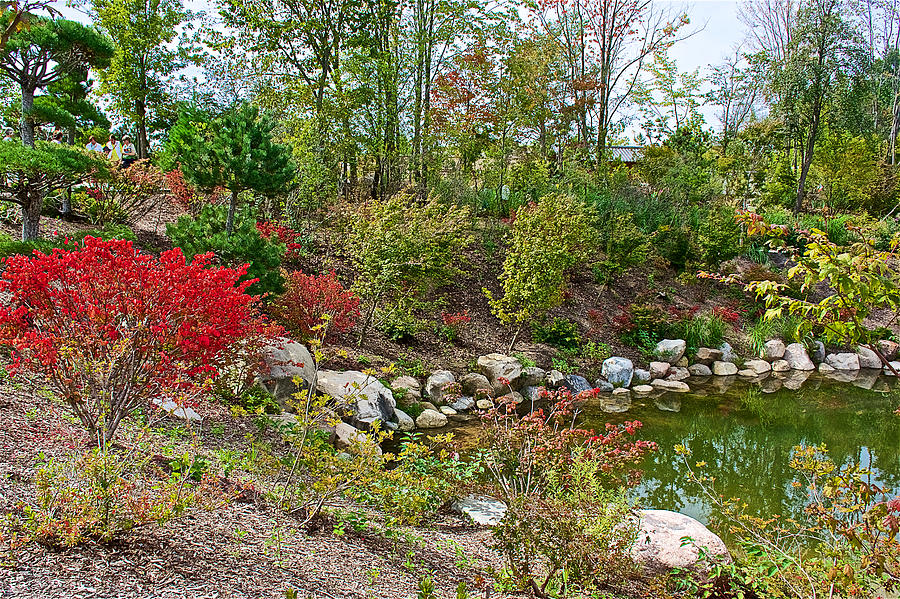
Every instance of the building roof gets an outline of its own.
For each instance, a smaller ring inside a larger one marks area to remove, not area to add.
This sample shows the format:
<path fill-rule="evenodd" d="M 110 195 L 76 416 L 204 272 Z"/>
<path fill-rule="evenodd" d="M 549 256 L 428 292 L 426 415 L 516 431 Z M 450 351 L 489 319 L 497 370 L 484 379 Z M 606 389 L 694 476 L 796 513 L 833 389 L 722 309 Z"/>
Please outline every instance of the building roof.
<path fill-rule="evenodd" d="M 639 146 L 607 146 L 608 156 L 610 160 L 619 160 L 626 163 L 638 162 L 642 157 L 643 151 L 643 147 Z"/>

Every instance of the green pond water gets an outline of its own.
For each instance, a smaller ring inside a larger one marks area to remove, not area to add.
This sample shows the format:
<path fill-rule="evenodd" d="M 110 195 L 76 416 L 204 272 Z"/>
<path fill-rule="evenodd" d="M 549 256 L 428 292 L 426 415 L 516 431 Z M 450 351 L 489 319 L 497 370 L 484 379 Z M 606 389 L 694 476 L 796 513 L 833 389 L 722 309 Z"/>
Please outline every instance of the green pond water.
<path fill-rule="evenodd" d="M 900 491 L 900 417 L 892 414 L 900 402 L 900 392 L 893 391 L 894 381 L 864 373 L 852 382 L 842 382 L 793 372 L 794 380 L 773 378 L 753 384 L 715 376 L 706 383 L 689 380 L 693 392 L 621 399 L 606 397 L 586 405 L 581 425 L 601 431 L 607 422 L 642 421 L 641 438 L 657 442 L 660 448 L 645 460 L 642 484 L 633 491 L 641 507 L 679 511 L 706 523 L 712 515 L 711 506 L 697 486 L 688 480 L 685 465 L 673 449 L 676 444 L 686 444 L 692 452 L 690 463 L 707 462 L 706 473 L 716 477 L 717 490 L 725 496 L 742 498 L 753 515 L 800 514 L 806 499 L 805 489 L 793 487 L 794 473 L 788 465 L 795 445 L 825 444 L 833 461 L 839 465 L 856 462 L 872 470 L 872 479 Z"/>

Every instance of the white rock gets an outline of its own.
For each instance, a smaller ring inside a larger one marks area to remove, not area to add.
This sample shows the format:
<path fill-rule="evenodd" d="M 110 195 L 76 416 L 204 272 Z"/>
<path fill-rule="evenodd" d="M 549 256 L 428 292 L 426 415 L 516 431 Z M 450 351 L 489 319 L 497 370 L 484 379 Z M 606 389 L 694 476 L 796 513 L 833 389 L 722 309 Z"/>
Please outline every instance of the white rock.
<path fill-rule="evenodd" d="M 737 374 L 738 370 L 737 366 L 733 362 L 717 361 L 713 363 L 712 371 L 715 376 L 729 376 Z"/>
<path fill-rule="evenodd" d="M 783 358 L 792 370 L 809 371 L 815 370 L 815 366 L 812 360 L 809 356 L 804 346 L 800 343 L 792 343 L 786 346 Z"/>
<path fill-rule="evenodd" d="M 712 376 L 712 371 L 707 365 L 700 363 L 692 365 L 688 368 L 690 375 L 695 376 Z"/>
<path fill-rule="evenodd" d="M 634 373 L 634 366 L 631 360 L 621 357 L 611 357 L 604 361 L 601 368 L 601 376 L 615 387 L 630 387 Z"/>
<path fill-rule="evenodd" d="M 563 385 L 566 381 L 565 375 L 561 372 L 557 370 L 552 370 L 547 373 L 546 378 L 547 388 L 552 389 L 556 389 Z"/>
<path fill-rule="evenodd" d="M 630 393 L 629 389 L 622 387 L 618 387 L 620 388 L 616 388 L 612 391 L 612 395 L 619 396 L 626 396 L 630 395 Z"/>
<path fill-rule="evenodd" d="M 827 373 L 832 373 L 836 371 L 834 367 L 825 362 L 821 362 L 818 367 L 819 372 L 824 374 Z"/>
<path fill-rule="evenodd" d="M 786 348 L 784 342 L 779 339 L 773 339 L 766 342 L 761 357 L 767 360 L 771 361 L 783 358 Z"/>
<path fill-rule="evenodd" d="M 488 399 L 480 399 L 476 401 L 476 407 L 480 410 L 489 410 L 493 408 L 494 404 L 492 400 Z"/>
<path fill-rule="evenodd" d="M 650 382 L 654 378 L 648 370 L 637 368 L 635 368 L 633 377 L 632 382 L 634 384 L 644 384 Z"/>
<path fill-rule="evenodd" d="M 446 403 L 447 387 L 456 382 L 454 374 L 446 370 L 439 370 L 430 375 L 427 380 L 424 387 L 424 395 L 430 399 L 434 404 L 439 405 Z"/>
<path fill-rule="evenodd" d="M 441 406 L 440 405 L 439 410 L 443 415 L 450 416 L 457 415 L 458 413 L 456 410 L 449 406 Z"/>
<path fill-rule="evenodd" d="M 202 417 L 192 408 L 187 406 L 183 406 L 170 399 L 162 401 L 156 398 L 151 401 L 172 417 L 191 422 L 202 422 Z"/>
<path fill-rule="evenodd" d="M 529 386 L 538 386 L 542 385 L 546 374 L 545 370 L 535 366 L 524 368 L 522 378 L 520 383 L 522 387 Z"/>
<path fill-rule="evenodd" d="M 315 362 L 306 346 L 300 343 L 294 342 L 286 338 L 278 338 L 262 350 L 262 355 L 265 368 L 259 376 L 260 382 L 265 389 L 278 399 L 288 398 L 299 391 L 298 380 L 303 388 L 309 388 L 317 383 L 316 367 Z"/>
<path fill-rule="evenodd" d="M 669 369 L 669 374 L 665 378 L 672 381 L 678 381 L 685 380 L 691 376 L 691 374 L 688 368 L 678 366 L 674 366 Z"/>
<path fill-rule="evenodd" d="M 890 364 L 896 372 L 900 373 L 900 361 L 891 361 Z M 888 376 L 895 376 L 891 369 L 886 366 L 883 369 L 884 374 Z"/>
<path fill-rule="evenodd" d="M 492 387 L 487 377 L 479 373 L 467 373 L 459 379 L 462 392 L 467 395 L 474 396 L 481 394 L 486 394 L 492 392 Z"/>
<path fill-rule="evenodd" d="M 731 562 L 731 557 L 723 541 L 698 521 L 682 514 L 663 510 L 640 510 L 639 515 L 639 530 L 631 552 L 632 558 L 647 571 L 655 573 L 662 573 L 675 568 L 696 570 L 700 568 L 698 547 L 705 547 L 708 555 L 713 558 Z M 683 537 L 689 537 L 692 541 L 689 545 L 682 542 Z"/>
<path fill-rule="evenodd" d="M 754 370 L 750 369 L 743 369 L 738 371 L 737 375 L 741 377 L 755 378 L 755 377 L 759 376 Z"/>
<path fill-rule="evenodd" d="M 718 348 L 723 354 L 721 361 L 731 362 L 735 362 L 739 359 L 738 355 L 734 352 L 733 347 L 727 342 L 723 342 Z"/>
<path fill-rule="evenodd" d="M 654 387 L 650 385 L 639 385 L 632 388 L 632 391 L 638 394 L 648 394 L 653 393 Z"/>
<path fill-rule="evenodd" d="M 679 339 L 674 340 L 668 339 L 664 339 L 658 343 L 655 349 L 655 356 L 661 360 L 671 364 L 679 361 L 684 354 L 687 346 L 685 340 Z"/>
<path fill-rule="evenodd" d="M 751 370 L 757 375 L 761 375 L 771 371 L 773 366 L 768 362 L 764 360 L 756 359 L 758 360 L 748 360 L 743 364 L 743 368 L 747 370 Z"/>
<path fill-rule="evenodd" d="M 441 428 L 447 425 L 448 419 L 446 415 L 438 411 L 430 409 L 425 409 L 416 419 L 416 424 L 418 428 L 426 429 Z"/>
<path fill-rule="evenodd" d="M 695 358 L 696 362 L 708 366 L 710 366 L 713 362 L 722 360 L 723 354 L 722 350 L 707 348 L 699 348 L 696 353 Z"/>
<path fill-rule="evenodd" d="M 860 369 L 859 355 L 855 353 L 840 353 L 836 354 L 830 354 L 826 356 L 825 363 L 832 367 L 836 370 L 855 371 Z"/>
<path fill-rule="evenodd" d="M 418 401 L 422 398 L 421 393 L 421 386 L 418 380 L 414 377 L 406 375 L 397 378 L 391 382 L 391 389 L 402 397 Z"/>
<path fill-rule="evenodd" d="M 372 452 L 378 455 L 382 453 L 380 446 L 369 437 L 365 433 L 342 421 L 335 424 L 334 431 L 335 446 L 340 449 L 350 449 L 359 452 L 365 453 Z"/>
<path fill-rule="evenodd" d="M 666 377 L 671 366 L 669 362 L 652 361 L 649 366 L 649 369 L 651 380 L 664 378 Z"/>
<path fill-rule="evenodd" d="M 650 384 L 656 389 L 675 392 L 689 392 L 690 388 L 688 384 L 681 381 L 672 381 L 661 379 L 654 379 Z"/>
<path fill-rule="evenodd" d="M 475 524 L 483 526 L 495 526 L 501 522 L 507 511 L 507 507 L 503 502 L 496 499 L 484 496 L 469 495 L 452 503 L 451 508 L 455 512 L 469 517 Z"/>

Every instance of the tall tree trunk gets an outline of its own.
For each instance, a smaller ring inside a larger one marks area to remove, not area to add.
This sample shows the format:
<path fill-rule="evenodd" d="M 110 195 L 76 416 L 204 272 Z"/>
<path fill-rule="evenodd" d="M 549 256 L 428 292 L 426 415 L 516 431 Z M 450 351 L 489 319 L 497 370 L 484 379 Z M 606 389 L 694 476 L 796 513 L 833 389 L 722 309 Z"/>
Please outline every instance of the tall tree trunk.
<path fill-rule="evenodd" d="M 236 187 L 231 190 L 231 195 L 226 224 L 226 233 L 229 237 L 233 232 L 234 226 L 235 215 L 238 197 L 238 191 Z"/>
<path fill-rule="evenodd" d="M 149 144 L 146 123 L 146 108 L 145 103 L 141 100 L 136 100 L 136 107 L 138 135 L 137 136 L 138 145 L 137 150 L 138 158 L 143 159 L 147 159 L 149 156 Z"/>
<path fill-rule="evenodd" d="M 806 180 L 813 158 L 814 150 L 820 118 L 821 110 L 821 103 L 817 100 L 814 104 L 812 119 L 806 142 L 806 146 L 802 158 L 800 173 L 798 180 L 798 188 L 794 208 L 794 213 L 798 213 L 802 208 L 806 195 Z"/>
<path fill-rule="evenodd" d="M 35 128 L 33 121 L 29 120 L 28 116 L 33 107 L 34 97 L 34 90 L 22 85 L 22 99 L 21 103 L 22 115 L 20 121 L 20 133 L 23 145 L 34 148 L 35 144 L 34 134 Z"/>
<path fill-rule="evenodd" d="M 42 195 L 36 190 L 30 190 L 27 194 L 25 201 L 22 205 L 22 241 L 30 241 L 40 239 L 40 222 L 43 199 Z"/>

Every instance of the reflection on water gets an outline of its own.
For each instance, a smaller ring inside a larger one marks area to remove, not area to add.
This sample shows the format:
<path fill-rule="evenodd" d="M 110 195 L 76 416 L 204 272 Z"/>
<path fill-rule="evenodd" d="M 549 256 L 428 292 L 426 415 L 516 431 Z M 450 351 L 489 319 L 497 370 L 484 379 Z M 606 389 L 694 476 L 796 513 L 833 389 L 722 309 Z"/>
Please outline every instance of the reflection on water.
<path fill-rule="evenodd" d="M 646 459 L 643 484 L 636 491 L 636 497 L 644 507 L 679 511 L 707 523 L 711 507 L 696 486 L 688 482 L 681 458 L 674 453 L 673 446 L 685 442 L 692 452 L 691 462 L 706 461 L 708 473 L 716 477 L 718 490 L 727 497 L 740 497 L 748 506 L 748 512 L 759 515 L 799 514 L 805 500 L 805 489 L 791 487 L 795 475 L 788 465 L 794 445 L 826 444 L 833 461 L 840 465 L 856 461 L 872 469 L 875 480 L 900 490 L 900 417 L 891 414 L 900 402 L 900 393 L 891 392 L 888 381 L 871 372 L 844 383 L 807 373 L 790 373 L 783 377 L 771 377 L 751 384 L 728 377 L 713 377 L 704 383 L 691 379 L 692 393 L 602 398 L 585 407 L 582 426 L 601 429 L 606 422 L 619 423 L 630 419 L 644 422 L 640 437 L 657 442 L 660 449 Z"/>

